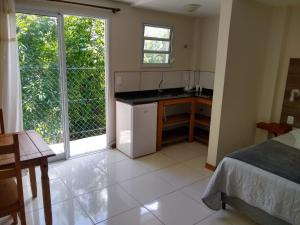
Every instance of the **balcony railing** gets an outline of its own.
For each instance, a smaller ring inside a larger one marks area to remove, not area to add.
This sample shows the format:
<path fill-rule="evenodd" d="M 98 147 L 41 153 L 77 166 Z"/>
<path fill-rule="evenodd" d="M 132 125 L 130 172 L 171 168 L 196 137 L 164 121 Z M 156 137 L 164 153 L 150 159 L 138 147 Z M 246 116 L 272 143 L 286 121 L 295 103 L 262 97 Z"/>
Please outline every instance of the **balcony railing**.
<path fill-rule="evenodd" d="M 45 68 L 34 66 L 21 66 L 22 97 L 24 129 L 33 129 L 40 133 L 49 144 L 61 143 L 63 140 L 62 116 L 66 113 L 62 109 L 62 104 L 61 87 L 58 68 L 55 66 Z M 106 133 L 105 104 L 105 74 L 103 70 L 98 68 L 67 68 L 67 86 L 68 114 L 66 117 L 69 121 L 69 133 L 71 141 L 92 136 L 101 135 Z"/>

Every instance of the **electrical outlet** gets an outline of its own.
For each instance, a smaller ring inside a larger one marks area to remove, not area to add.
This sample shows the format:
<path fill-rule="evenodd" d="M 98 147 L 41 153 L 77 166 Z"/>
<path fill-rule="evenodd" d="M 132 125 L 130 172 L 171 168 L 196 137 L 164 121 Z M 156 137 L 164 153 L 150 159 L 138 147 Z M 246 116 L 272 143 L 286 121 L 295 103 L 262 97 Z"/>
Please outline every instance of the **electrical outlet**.
<path fill-rule="evenodd" d="M 287 124 L 292 125 L 294 124 L 294 116 L 288 116 L 287 119 Z"/>

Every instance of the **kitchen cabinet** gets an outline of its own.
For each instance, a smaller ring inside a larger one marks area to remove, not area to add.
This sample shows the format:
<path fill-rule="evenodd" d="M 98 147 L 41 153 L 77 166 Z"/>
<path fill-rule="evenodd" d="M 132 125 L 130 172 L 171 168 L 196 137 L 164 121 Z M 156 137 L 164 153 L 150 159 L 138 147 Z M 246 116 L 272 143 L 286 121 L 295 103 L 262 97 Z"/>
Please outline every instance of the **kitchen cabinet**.
<path fill-rule="evenodd" d="M 195 140 L 208 145 L 209 136 L 210 116 L 199 113 L 196 109 L 197 105 L 201 105 L 211 107 L 212 103 L 211 99 L 200 97 L 191 97 L 189 98 L 181 98 L 162 100 L 158 101 L 157 126 L 157 138 L 156 147 L 158 152 L 164 144 L 165 145 L 186 140 L 191 142 Z M 166 116 L 166 111 L 167 107 L 181 104 L 189 104 L 189 113 L 183 113 Z"/>

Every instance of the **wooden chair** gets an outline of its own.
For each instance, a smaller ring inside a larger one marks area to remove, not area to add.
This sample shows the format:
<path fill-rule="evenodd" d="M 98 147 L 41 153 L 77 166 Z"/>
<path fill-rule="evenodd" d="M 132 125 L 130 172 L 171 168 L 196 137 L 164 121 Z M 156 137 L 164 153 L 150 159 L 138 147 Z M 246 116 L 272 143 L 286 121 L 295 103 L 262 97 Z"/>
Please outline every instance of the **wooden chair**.
<path fill-rule="evenodd" d="M 3 111 L 4 110 L 0 109 L 0 134 L 4 134 L 5 132 L 4 126 Z"/>
<path fill-rule="evenodd" d="M 14 222 L 16 225 L 18 222 L 18 214 L 19 214 L 21 225 L 26 225 L 23 190 L 21 169 L 20 160 L 19 143 L 17 134 L 12 135 L 13 139 L 13 143 L 10 145 L 6 145 L 0 146 L 0 156 L 3 155 L 13 154 L 15 159 L 14 166 L 0 171 L 0 217 L 11 215 L 13 216 Z"/>
<path fill-rule="evenodd" d="M 29 168 L 30 182 L 31 186 L 32 194 L 34 198 L 37 197 L 37 189 L 36 178 L 36 174 L 35 167 L 31 167 Z M 0 107 L 0 134 L 5 134 L 4 122 L 3 111 Z M 22 172 L 24 172 L 23 176 L 27 174 L 27 170 Z"/>

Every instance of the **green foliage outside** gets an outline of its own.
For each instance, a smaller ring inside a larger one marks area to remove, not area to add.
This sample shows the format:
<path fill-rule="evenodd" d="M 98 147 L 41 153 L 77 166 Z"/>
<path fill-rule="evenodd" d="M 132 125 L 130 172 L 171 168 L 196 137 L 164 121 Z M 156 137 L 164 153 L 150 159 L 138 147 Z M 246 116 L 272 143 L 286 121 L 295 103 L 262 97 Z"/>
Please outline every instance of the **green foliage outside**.
<path fill-rule="evenodd" d="M 62 121 L 61 88 L 59 74 L 59 51 L 57 31 L 57 22 L 56 18 L 23 14 L 17 14 L 17 36 L 19 48 L 19 56 L 21 73 L 24 129 L 28 130 L 33 129 L 40 133 L 48 143 L 55 143 L 62 142 Z M 104 31 L 105 25 L 103 20 L 97 19 L 72 16 L 64 16 L 64 28 L 66 57 L 69 118 L 70 139 L 73 140 L 105 133 L 105 88 Z"/>

